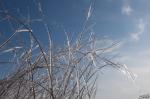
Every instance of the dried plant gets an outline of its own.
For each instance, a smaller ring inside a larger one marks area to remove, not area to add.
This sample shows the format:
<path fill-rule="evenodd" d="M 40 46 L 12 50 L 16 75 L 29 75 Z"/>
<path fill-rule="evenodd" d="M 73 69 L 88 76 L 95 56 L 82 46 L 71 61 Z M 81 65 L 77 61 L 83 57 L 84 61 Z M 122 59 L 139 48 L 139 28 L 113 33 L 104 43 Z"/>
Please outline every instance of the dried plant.
<path fill-rule="evenodd" d="M 15 67 L 15 69 L 4 78 L 0 80 L 0 99 L 94 99 L 96 94 L 96 82 L 98 75 L 98 71 L 107 66 L 111 66 L 115 68 L 125 72 L 132 77 L 132 73 L 123 65 L 118 64 L 113 62 L 105 57 L 105 51 L 106 51 L 113 47 L 117 43 L 115 43 L 110 46 L 106 48 L 96 48 L 95 46 L 96 40 L 93 34 L 88 37 L 83 37 L 87 30 L 87 26 L 84 26 L 83 30 L 75 41 L 71 41 L 71 36 L 66 32 L 67 43 L 63 46 L 56 46 L 52 39 L 51 33 L 48 25 L 44 20 L 43 11 L 39 2 L 39 10 L 41 14 L 42 18 L 41 20 L 43 23 L 47 32 L 49 39 L 48 44 L 48 48 L 42 47 L 41 42 L 38 40 L 31 27 L 20 19 L 14 16 L 10 12 L 4 11 L 0 13 L 6 18 L 9 18 L 21 26 L 17 29 L 15 29 L 11 36 L 6 39 L 2 42 L 0 42 L 0 48 L 1 54 L 5 53 L 12 52 L 14 56 L 12 61 L 7 61 L 5 62 L 1 61 L 0 64 L 7 64 Z M 8 46 L 12 40 L 14 38 L 22 33 L 28 33 L 28 38 L 27 45 L 17 46 L 9 48 Z M 91 15 L 92 3 L 89 8 L 87 17 L 86 21 L 87 23 Z"/>

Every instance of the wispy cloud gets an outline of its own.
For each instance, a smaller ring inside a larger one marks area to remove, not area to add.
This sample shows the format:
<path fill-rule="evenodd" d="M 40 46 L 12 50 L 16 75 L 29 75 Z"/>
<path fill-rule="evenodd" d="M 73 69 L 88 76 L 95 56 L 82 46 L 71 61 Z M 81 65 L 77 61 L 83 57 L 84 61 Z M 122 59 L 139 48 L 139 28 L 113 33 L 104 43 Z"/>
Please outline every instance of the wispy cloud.
<path fill-rule="evenodd" d="M 128 16 L 130 16 L 132 14 L 133 10 L 129 4 L 124 4 L 122 8 L 122 13 Z"/>
<path fill-rule="evenodd" d="M 131 16 L 132 14 L 132 17 L 129 17 L 133 20 L 138 20 L 137 24 L 135 24 L 136 26 L 135 30 L 133 31 L 135 32 L 130 33 L 130 36 L 132 41 L 136 41 L 136 42 L 140 40 L 141 36 L 144 32 L 145 31 L 145 27 L 146 23 L 144 22 L 145 18 L 141 18 L 137 19 L 134 14 L 135 13 L 138 11 L 134 10 L 133 10 L 132 6 L 130 4 L 131 0 L 125 0 L 123 5 L 122 8 L 122 14 L 126 15 L 127 16 Z"/>
<path fill-rule="evenodd" d="M 141 40 L 140 39 L 141 34 L 142 35 L 145 30 L 145 25 L 146 25 L 143 20 L 144 19 L 140 19 L 137 25 L 137 29 L 136 32 L 132 33 L 131 32 L 131 36 L 132 40 L 137 41 Z"/>

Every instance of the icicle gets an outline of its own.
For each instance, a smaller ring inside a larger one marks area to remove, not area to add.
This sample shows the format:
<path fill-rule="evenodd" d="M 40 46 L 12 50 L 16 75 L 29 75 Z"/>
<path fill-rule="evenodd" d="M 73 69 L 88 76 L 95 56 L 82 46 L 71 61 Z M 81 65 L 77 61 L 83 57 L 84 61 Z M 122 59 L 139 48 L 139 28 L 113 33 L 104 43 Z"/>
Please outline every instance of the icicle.
<path fill-rule="evenodd" d="M 33 48 L 34 44 L 34 39 L 30 33 L 30 44 L 31 50 Z"/>
<path fill-rule="evenodd" d="M 36 50 L 39 46 L 40 45 L 36 45 L 33 49 L 34 50 Z"/>
<path fill-rule="evenodd" d="M 18 47 L 15 47 L 2 51 L 1 54 L 4 53 L 12 52 L 13 51 L 17 49 L 21 49 L 23 47 L 16 46 Z"/>
<path fill-rule="evenodd" d="M 124 64 L 123 66 L 122 64 L 122 66 L 119 70 L 126 76 L 129 78 L 132 78 L 130 79 L 135 80 L 137 77 L 137 75 L 129 71 L 128 67 Z"/>
<path fill-rule="evenodd" d="M 18 33 L 19 32 L 29 32 L 33 30 L 24 29 L 20 29 L 15 31 Z"/>
<path fill-rule="evenodd" d="M 89 8 L 87 16 L 87 21 L 90 17 L 92 12 L 92 3 Z"/>
<path fill-rule="evenodd" d="M 42 12 L 42 7 L 40 2 L 38 2 L 38 8 L 39 12 L 43 13 Z"/>

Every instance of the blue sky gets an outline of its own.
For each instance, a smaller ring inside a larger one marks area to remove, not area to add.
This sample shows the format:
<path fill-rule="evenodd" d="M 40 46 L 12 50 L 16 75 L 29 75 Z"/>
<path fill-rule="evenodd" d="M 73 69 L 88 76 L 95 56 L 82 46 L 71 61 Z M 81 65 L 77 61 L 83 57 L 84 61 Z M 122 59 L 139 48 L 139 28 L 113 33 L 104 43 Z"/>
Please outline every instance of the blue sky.
<path fill-rule="evenodd" d="M 150 0 L 96 0 L 92 7 L 92 11 L 91 16 L 88 23 L 91 28 L 90 30 L 96 34 L 98 38 L 107 38 L 109 44 L 115 41 L 119 41 L 120 43 L 118 47 L 108 52 L 113 55 L 117 55 L 114 60 L 114 61 L 122 63 L 127 65 L 130 70 L 137 75 L 136 81 L 132 81 L 118 71 L 108 68 L 102 70 L 103 74 L 100 77 L 98 84 L 98 92 L 97 99 L 137 99 L 138 95 L 144 94 L 150 92 L 150 81 L 149 77 L 150 73 L 150 48 L 149 44 L 150 40 L 150 27 L 149 23 L 150 19 L 150 15 L 149 11 L 150 7 Z M 20 18 L 27 19 L 27 15 L 30 14 L 31 19 L 37 20 L 41 18 L 39 10 L 41 6 L 44 14 L 45 21 L 47 22 L 50 27 L 53 34 L 53 37 L 56 42 L 63 45 L 65 39 L 64 30 L 70 33 L 73 33 L 75 37 L 82 29 L 87 17 L 88 10 L 90 6 L 91 2 L 90 0 L 42 0 L 44 1 L 36 0 L 12 0 L 14 1 L 5 0 L 5 9 L 9 10 L 15 16 Z M 47 35 L 43 33 L 45 30 L 40 22 L 41 21 L 34 21 L 31 25 L 36 34 L 39 39 L 43 41 L 43 46 L 47 40 Z M 4 33 L 9 37 L 11 29 L 9 22 L 1 17 L 0 18 L 0 33 Z M 1 60 L 6 57 L 0 56 Z M 97 46 L 102 46 L 99 42 Z M 14 26 L 17 23 L 13 22 Z M 39 6 L 39 2 L 36 1 L 41 1 Z M 2 43 L 1 38 L 0 43 Z"/>

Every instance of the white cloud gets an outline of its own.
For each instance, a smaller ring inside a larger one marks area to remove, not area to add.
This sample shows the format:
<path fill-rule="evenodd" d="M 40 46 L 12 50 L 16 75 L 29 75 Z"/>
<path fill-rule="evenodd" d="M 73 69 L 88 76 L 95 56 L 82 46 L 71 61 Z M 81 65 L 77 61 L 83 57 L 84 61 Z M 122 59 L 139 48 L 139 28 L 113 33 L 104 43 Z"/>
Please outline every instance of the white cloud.
<path fill-rule="evenodd" d="M 131 36 L 132 40 L 137 41 L 141 40 L 140 39 L 141 34 L 142 35 L 145 30 L 145 24 L 143 20 L 144 19 L 140 19 L 137 25 L 137 28 L 136 32 L 132 33 L 131 32 Z"/>
<path fill-rule="evenodd" d="M 136 28 L 134 32 L 130 33 L 131 40 L 135 41 L 139 41 L 142 34 L 144 33 L 145 29 L 145 25 L 146 25 L 144 21 L 145 19 L 145 17 L 143 21 L 143 18 L 140 19 L 138 19 L 138 23 L 136 24 Z M 122 8 L 122 13 L 128 16 L 132 16 L 131 15 L 133 16 L 129 18 L 133 18 L 131 19 L 136 20 L 136 18 L 133 12 L 137 13 L 136 12 L 136 9 L 135 11 L 133 10 L 131 5 L 130 4 L 131 0 L 125 0 L 123 5 Z"/>
<path fill-rule="evenodd" d="M 138 78 L 133 82 L 125 76 L 124 76 L 119 72 L 110 68 L 105 68 L 105 70 L 103 70 L 103 75 L 100 75 L 100 79 L 98 85 L 98 91 L 97 98 L 95 99 L 138 99 L 139 95 L 141 95 L 146 94 L 150 92 L 150 87 L 149 89 L 150 83 L 150 78 L 149 80 L 150 70 L 150 65 L 148 57 L 150 56 L 150 51 L 149 53 L 150 48 L 150 47 L 142 50 L 138 53 L 137 51 L 131 52 L 127 50 L 126 49 L 126 54 L 124 53 L 125 54 L 121 57 L 124 59 L 118 58 L 122 60 L 121 62 L 123 63 L 127 63 L 129 68 L 132 72 L 137 74 L 138 76 Z M 123 55 L 123 52 L 122 53 Z"/>
<path fill-rule="evenodd" d="M 133 10 L 129 4 L 125 4 L 127 5 L 123 5 L 122 9 L 122 13 L 128 16 L 130 16 L 132 14 Z"/>
<path fill-rule="evenodd" d="M 119 72 L 118 71 L 107 68 L 104 70 L 104 74 L 101 76 L 100 74 L 100 77 L 98 85 L 98 91 L 99 91 L 97 95 L 97 98 L 95 99 L 137 99 L 138 90 L 136 85 L 125 76 L 124 76 Z"/>
<path fill-rule="evenodd" d="M 120 58 L 120 60 L 123 64 L 124 63 L 128 64 L 128 67 L 130 67 L 130 69 L 132 72 L 137 74 L 138 76 L 138 77 L 135 82 L 139 88 L 140 95 L 141 94 L 145 94 L 149 92 L 150 92 L 150 90 L 148 86 L 150 86 L 150 81 L 149 77 L 150 73 L 150 63 L 148 57 L 150 57 L 150 47 L 147 47 L 143 49 L 138 51 L 137 50 L 133 52 L 128 51 L 124 53 L 122 57 L 121 56 L 118 60 L 118 62 Z"/>

